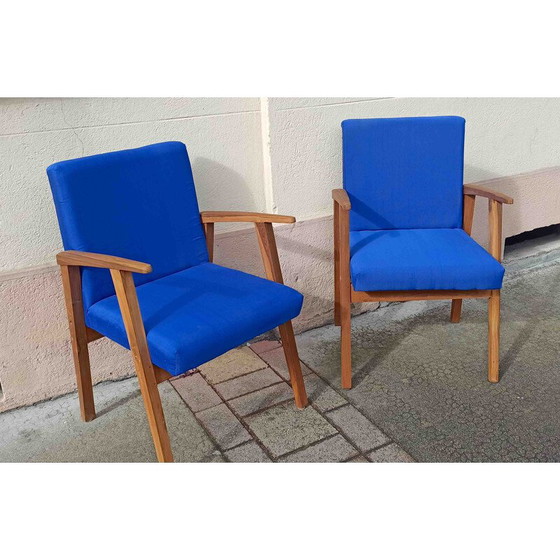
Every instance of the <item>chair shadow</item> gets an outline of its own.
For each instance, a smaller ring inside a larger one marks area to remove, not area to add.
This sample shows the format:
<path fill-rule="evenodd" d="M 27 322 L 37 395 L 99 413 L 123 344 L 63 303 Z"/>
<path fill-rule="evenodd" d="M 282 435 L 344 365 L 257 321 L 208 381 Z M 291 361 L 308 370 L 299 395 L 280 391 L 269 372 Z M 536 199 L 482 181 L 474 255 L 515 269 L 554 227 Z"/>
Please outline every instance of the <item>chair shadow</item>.
<path fill-rule="evenodd" d="M 128 395 L 114 402 L 101 410 L 96 410 L 96 417 L 99 418 L 117 409 L 140 395 L 140 389 L 134 391 Z"/>
<path fill-rule="evenodd" d="M 543 320 L 543 315 L 541 314 L 532 317 L 526 324 L 510 346 L 504 358 L 500 359 L 500 379 L 504 379 L 507 374 L 509 369 L 513 364 L 520 353 L 529 341 L 531 336 L 539 322 Z M 550 287 L 550 293 L 557 293 L 560 285 L 560 276 L 559 274 Z"/>

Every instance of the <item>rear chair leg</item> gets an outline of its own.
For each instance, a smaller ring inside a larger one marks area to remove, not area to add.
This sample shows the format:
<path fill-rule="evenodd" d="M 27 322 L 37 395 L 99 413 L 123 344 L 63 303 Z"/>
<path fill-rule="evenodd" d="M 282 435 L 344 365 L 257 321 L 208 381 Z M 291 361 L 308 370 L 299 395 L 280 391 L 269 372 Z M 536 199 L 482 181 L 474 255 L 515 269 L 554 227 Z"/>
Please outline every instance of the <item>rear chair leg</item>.
<path fill-rule="evenodd" d="M 91 373 L 86 329 L 82 299 L 81 278 L 79 267 L 71 266 L 61 266 L 61 272 L 71 340 L 80 405 L 81 419 L 86 422 L 93 420 L 96 416 L 93 393 L 93 387 Z"/>
<path fill-rule="evenodd" d="M 488 381 L 495 383 L 499 382 L 499 349 L 500 327 L 500 290 L 492 290 L 492 294 L 488 301 Z"/>
<path fill-rule="evenodd" d="M 460 322 L 462 306 L 462 299 L 456 299 L 452 300 L 452 301 L 450 321 L 453 323 L 458 323 Z"/>
<path fill-rule="evenodd" d="M 295 403 L 297 407 L 301 409 L 307 407 L 308 401 L 302 372 L 291 320 L 279 326 L 280 335 L 282 340 L 285 356 L 290 375 L 290 379 L 294 394 Z"/>
<path fill-rule="evenodd" d="M 338 243 L 339 215 L 339 206 L 335 201 L 334 206 L 333 220 L 334 232 L 334 306 L 334 323 L 337 327 L 341 325 L 340 316 L 340 255 Z"/>
<path fill-rule="evenodd" d="M 351 347 L 351 305 L 348 297 L 348 301 L 341 302 L 341 384 L 343 389 L 352 389 L 352 370 Z"/>

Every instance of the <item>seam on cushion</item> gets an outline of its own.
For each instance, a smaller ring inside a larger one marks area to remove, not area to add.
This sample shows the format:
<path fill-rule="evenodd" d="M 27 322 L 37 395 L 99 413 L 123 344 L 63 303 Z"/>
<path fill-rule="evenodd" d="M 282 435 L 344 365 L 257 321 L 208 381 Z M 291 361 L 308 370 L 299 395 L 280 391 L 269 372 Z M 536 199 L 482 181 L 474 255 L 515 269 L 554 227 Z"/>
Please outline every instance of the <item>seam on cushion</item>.
<path fill-rule="evenodd" d="M 203 265 L 208 264 L 214 264 L 209 261 L 206 261 L 187 268 L 180 269 L 174 272 L 169 273 L 149 281 L 135 287 L 138 292 L 139 287 L 140 288 L 167 277 L 181 272 L 187 270 Z M 91 305 L 88 309 L 88 314 L 91 307 L 103 301 L 113 298 L 117 298 L 116 294 L 103 298 L 97 301 Z"/>

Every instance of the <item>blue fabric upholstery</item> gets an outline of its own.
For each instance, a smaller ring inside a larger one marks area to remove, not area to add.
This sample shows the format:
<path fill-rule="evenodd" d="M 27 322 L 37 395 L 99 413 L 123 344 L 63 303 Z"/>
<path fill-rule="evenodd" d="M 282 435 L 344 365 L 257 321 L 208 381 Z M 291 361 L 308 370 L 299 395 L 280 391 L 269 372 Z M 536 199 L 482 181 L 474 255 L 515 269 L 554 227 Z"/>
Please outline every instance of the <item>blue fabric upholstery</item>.
<path fill-rule="evenodd" d="M 503 266 L 461 229 L 403 229 L 397 230 L 355 231 L 350 233 L 350 264 L 352 285 L 356 291 L 443 290 L 501 289 L 504 272 Z"/>
<path fill-rule="evenodd" d="M 347 191 L 352 205 L 350 216 L 350 229 L 354 231 L 382 229 L 459 228 L 462 224 L 463 158 L 465 120 L 460 117 L 418 117 L 407 118 L 345 120 L 342 124 L 343 142 L 343 167 L 344 187 Z"/>
<path fill-rule="evenodd" d="M 65 249 L 101 253 L 138 260 L 152 265 L 154 271 L 148 275 L 135 274 L 134 279 L 153 363 L 174 375 L 183 373 L 297 316 L 301 310 L 303 297 L 293 289 L 264 279 L 209 263 L 206 243 L 199 212 L 191 169 L 185 145 L 179 142 L 168 142 L 140 148 L 87 157 L 53 164 L 47 169 Z M 129 345 L 109 271 L 85 267 L 82 271 L 83 298 L 87 325 L 125 347 Z"/>
<path fill-rule="evenodd" d="M 56 163 L 47 169 L 65 249 L 102 253 L 142 261 L 152 265 L 153 273 L 146 275 L 135 275 L 135 283 L 138 285 L 207 261 L 208 257 L 190 165 L 185 145 L 179 142 L 167 142 L 135 149 L 120 151 Z M 84 267 L 82 275 L 85 308 L 115 293 L 109 271 Z"/>
<path fill-rule="evenodd" d="M 297 316 L 302 308 L 303 296 L 289 287 L 238 271 L 226 268 L 210 263 L 204 263 L 139 286 L 137 292 L 152 361 L 157 365 L 173 375 L 177 375 L 202 364 L 241 344 Z M 86 317 L 86 325 L 128 348 L 128 342 L 116 296 L 112 296 L 96 303 L 89 310 Z"/>

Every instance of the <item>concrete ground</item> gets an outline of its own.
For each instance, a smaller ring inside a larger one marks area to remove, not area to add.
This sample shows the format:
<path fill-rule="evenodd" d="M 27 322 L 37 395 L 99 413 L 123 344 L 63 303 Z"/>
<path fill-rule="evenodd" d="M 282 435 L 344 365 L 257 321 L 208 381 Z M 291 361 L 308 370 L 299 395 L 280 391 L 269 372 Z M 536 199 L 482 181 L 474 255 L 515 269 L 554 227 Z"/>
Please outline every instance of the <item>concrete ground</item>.
<path fill-rule="evenodd" d="M 340 462 L 560 461 L 560 419 L 557 414 L 560 397 L 560 298 L 555 297 L 560 285 L 560 251 L 552 244 L 547 251 L 531 251 L 531 244 L 523 244 L 506 258 L 507 278 L 502 294 L 502 316 L 501 383 L 494 385 L 486 382 L 486 303 L 474 300 L 465 302 L 461 324 L 449 324 L 450 302 L 413 302 L 392 305 L 353 318 L 354 388 L 343 392 L 339 384 L 339 329 L 331 325 L 303 333 L 297 337 L 311 406 L 302 411 L 295 409 L 282 349 L 277 341 L 263 341 L 234 350 L 202 367 L 199 373 L 159 385 L 176 460 L 194 462 Z M 101 383 L 94 390 L 99 418 L 87 424 L 80 421 L 76 394 L 0 414 L 0 462 L 155 461 L 155 456 L 135 376 L 121 381 Z"/>

